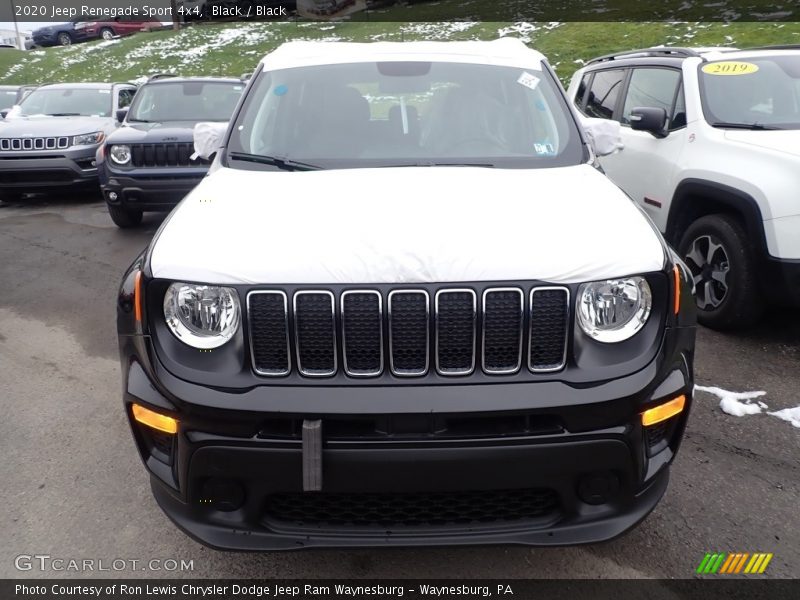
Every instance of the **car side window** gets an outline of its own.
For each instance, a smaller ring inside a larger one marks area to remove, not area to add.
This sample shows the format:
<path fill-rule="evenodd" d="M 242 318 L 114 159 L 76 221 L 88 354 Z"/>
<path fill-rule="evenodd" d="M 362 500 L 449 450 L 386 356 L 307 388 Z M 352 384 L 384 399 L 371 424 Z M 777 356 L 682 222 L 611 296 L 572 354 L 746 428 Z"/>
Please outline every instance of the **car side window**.
<path fill-rule="evenodd" d="M 130 89 L 121 89 L 119 92 L 118 104 L 118 108 L 125 108 L 131 105 L 135 90 Z"/>
<path fill-rule="evenodd" d="M 683 86 L 681 82 L 675 101 L 675 104 L 669 126 L 670 131 L 686 126 L 687 120 L 685 100 Z"/>
<path fill-rule="evenodd" d="M 612 119 L 625 76 L 625 71 L 622 69 L 610 69 L 595 72 L 585 105 L 584 112 L 587 116 L 592 117 L 608 119 Z"/>
<path fill-rule="evenodd" d="M 637 107 L 662 108 L 666 111 L 670 124 L 674 115 L 673 104 L 676 98 L 676 94 L 681 78 L 680 72 L 674 69 L 662 68 L 635 68 L 631 75 L 624 104 L 621 122 L 625 124 L 630 124 L 630 117 L 632 109 Z M 685 125 L 685 108 L 683 119 Z"/>

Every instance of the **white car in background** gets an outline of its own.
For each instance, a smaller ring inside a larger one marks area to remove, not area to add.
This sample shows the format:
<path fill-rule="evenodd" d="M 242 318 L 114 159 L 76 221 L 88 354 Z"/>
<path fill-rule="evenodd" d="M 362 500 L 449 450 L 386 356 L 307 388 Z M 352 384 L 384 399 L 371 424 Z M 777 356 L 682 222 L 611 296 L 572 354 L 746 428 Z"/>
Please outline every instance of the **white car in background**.
<path fill-rule="evenodd" d="M 700 323 L 720 329 L 743 327 L 755 323 L 768 305 L 800 306 L 800 79 L 800 45 L 746 50 L 723 48 L 692 49 L 665 47 L 636 50 L 596 58 L 574 74 L 567 93 L 584 118 L 599 118 L 621 123 L 622 151 L 598 159 L 608 176 L 642 206 L 693 272 Z"/>

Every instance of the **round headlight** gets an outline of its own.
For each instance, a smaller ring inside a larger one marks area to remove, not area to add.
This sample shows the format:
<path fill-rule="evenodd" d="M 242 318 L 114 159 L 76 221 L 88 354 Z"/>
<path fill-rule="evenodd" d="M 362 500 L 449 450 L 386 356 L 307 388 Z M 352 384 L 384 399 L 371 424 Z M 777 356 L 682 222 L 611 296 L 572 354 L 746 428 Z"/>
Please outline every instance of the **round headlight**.
<path fill-rule="evenodd" d="M 112 145 L 109 151 L 109 155 L 114 163 L 121 165 L 128 164 L 131 160 L 131 153 L 130 146 L 126 145 Z"/>
<path fill-rule="evenodd" d="M 174 283 L 169 286 L 164 299 L 164 313 L 167 324 L 174 335 L 186 344 L 199 349 L 210 349 L 220 347 L 231 339 L 238 329 L 240 321 L 240 305 L 237 292 L 233 289 L 226 287 L 178 283 Z"/>
<path fill-rule="evenodd" d="M 652 306 L 652 296 L 649 284 L 642 276 L 587 283 L 580 286 L 578 294 L 577 316 L 581 328 L 587 335 L 600 342 L 609 343 L 620 342 L 630 338 L 644 326 L 650 314 Z"/>

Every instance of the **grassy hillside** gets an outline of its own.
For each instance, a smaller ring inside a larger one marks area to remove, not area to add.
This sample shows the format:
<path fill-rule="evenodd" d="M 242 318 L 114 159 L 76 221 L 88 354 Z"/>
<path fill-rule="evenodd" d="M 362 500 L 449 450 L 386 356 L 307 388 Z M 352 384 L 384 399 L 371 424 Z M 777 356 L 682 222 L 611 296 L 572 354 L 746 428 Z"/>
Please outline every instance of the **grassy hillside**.
<path fill-rule="evenodd" d="M 23 52 L 12 50 L 0 50 L 0 83 L 11 84 L 69 81 L 135 80 L 157 72 L 172 72 L 184 75 L 238 75 L 251 70 L 262 56 L 284 41 L 294 39 L 344 41 L 458 40 L 491 39 L 506 35 L 519 37 L 546 55 L 564 82 L 586 59 L 609 52 L 661 44 L 692 46 L 734 46 L 743 47 L 785 43 L 800 44 L 800 23 L 622 23 L 572 22 L 564 23 L 424 22 L 410 23 L 353 21 L 333 23 L 305 22 L 277 22 L 202 24 L 181 30 L 143 33 L 129 38 Z"/>

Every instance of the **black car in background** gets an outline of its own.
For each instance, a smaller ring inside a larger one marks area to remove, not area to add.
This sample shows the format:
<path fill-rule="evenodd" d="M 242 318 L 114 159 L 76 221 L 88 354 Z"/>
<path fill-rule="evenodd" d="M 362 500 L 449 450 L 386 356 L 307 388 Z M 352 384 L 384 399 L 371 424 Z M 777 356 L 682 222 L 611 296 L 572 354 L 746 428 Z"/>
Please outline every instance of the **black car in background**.
<path fill-rule="evenodd" d="M 228 122 L 246 84 L 239 79 L 203 77 L 190 78 L 155 76 L 141 87 L 124 119 L 123 126 L 108 137 L 98 153 L 97 160 L 101 186 L 112 220 L 121 228 L 134 227 L 141 222 L 143 211 L 170 211 L 208 172 L 209 161 L 201 158 L 193 158 L 193 129 L 197 122 Z"/>

